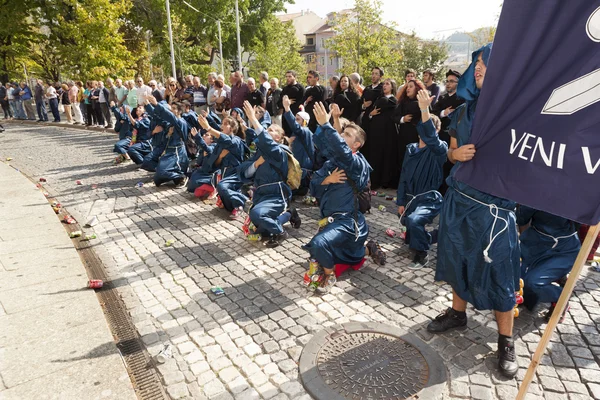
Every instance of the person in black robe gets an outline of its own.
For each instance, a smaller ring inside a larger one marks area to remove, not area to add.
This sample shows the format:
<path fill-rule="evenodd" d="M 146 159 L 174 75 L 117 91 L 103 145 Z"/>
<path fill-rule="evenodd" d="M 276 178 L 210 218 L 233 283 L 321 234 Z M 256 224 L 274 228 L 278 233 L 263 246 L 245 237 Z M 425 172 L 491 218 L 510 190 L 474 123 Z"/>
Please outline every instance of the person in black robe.
<path fill-rule="evenodd" d="M 342 117 L 347 119 L 352 122 L 356 122 L 361 112 L 361 108 L 360 97 L 354 87 L 354 85 L 347 75 L 342 75 L 339 80 L 333 94 L 333 102 L 338 105 L 341 110 L 343 110 Z"/>
<path fill-rule="evenodd" d="M 366 133 L 368 138 L 369 134 L 370 112 L 374 109 L 376 100 L 381 96 L 382 90 L 382 79 L 384 72 L 382 68 L 378 67 L 374 67 L 371 72 L 371 77 L 372 85 L 364 88 L 361 99 L 362 109 L 363 112 L 360 125 Z M 367 141 L 362 149 L 365 155 L 369 153 L 370 141 Z"/>
<path fill-rule="evenodd" d="M 458 97 L 456 93 L 459 79 L 462 76 L 460 72 L 453 70 L 449 70 L 446 74 L 445 88 L 446 92 L 439 97 L 438 102 L 432 107 L 432 112 L 440 118 L 442 125 L 439 135 L 440 139 L 444 140 L 449 146 L 450 142 L 449 128 L 450 122 L 450 114 L 466 101 Z M 447 160 L 444 166 L 444 177 L 439 192 L 444 195 L 448 187 L 446 183 L 446 180 L 454 164 Z"/>
<path fill-rule="evenodd" d="M 386 79 L 382 85 L 382 96 L 377 99 L 373 108 L 369 114 L 370 121 L 368 139 L 370 143 L 367 159 L 373 170 L 371 174 L 371 188 L 374 190 L 380 187 L 387 188 L 397 188 L 399 177 L 399 170 L 397 160 L 398 136 L 393 118 L 397 103 L 395 96 L 396 90 L 396 82 L 391 79 Z"/>
<path fill-rule="evenodd" d="M 398 162 L 397 167 L 399 171 L 401 170 L 407 145 L 411 143 L 419 143 L 419 137 L 416 127 L 421 119 L 421 112 L 418 104 L 417 93 L 421 90 L 426 90 L 424 84 L 418 80 L 411 80 L 405 84 L 400 93 L 399 97 L 399 101 L 393 117 L 394 121 L 397 125 L 398 132 L 397 153 L 398 155 L 397 160 Z"/>
<path fill-rule="evenodd" d="M 277 104 L 281 114 L 283 114 L 283 109 L 282 100 L 285 95 L 293 102 L 290 107 L 291 112 L 295 115 L 300 111 L 300 107 L 303 102 L 305 88 L 301 84 L 297 82 L 297 72 L 290 70 L 285 73 L 287 86 L 283 87 L 278 104 Z M 282 123 L 286 137 L 290 137 L 292 133 L 292 129 L 283 118 Z"/>
<path fill-rule="evenodd" d="M 309 86 L 306 90 L 302 102 L 304 105 L 305 111 L 309 114 L 310 118 L 308 126 L 311 132 L 315 132 L 318 124 L 314 115 L 314 107 L 317 102 L 324 102 L 326 97 L 326 88 L 319 83 L 320 77 L 319 72 L 312 70 L 308 72 L 307 78 L 307 82 Z"/>

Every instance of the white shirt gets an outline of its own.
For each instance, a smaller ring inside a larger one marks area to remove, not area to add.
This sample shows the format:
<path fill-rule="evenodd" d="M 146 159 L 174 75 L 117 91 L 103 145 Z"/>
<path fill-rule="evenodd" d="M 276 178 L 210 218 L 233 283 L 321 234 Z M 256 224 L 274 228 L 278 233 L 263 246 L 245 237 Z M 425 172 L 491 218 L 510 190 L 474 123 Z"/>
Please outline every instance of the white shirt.
<path fill-rule="evenodd" d="M 99 102 L 101 103 L 105 103 L 107 102 L 104 94 L 104 88 L 101 88 L 99 94 Z"/>
<path fill-rule="evenodd" d="M 137 88 L 137 97 L 138 105 L 143 105 L 146 99 L 151 95 L 152 95 L 152 90 L 149 86 L 145 85 L 141 85 L 143 86 Z"/>
<path fill-rule="evenodd" d="M 7 94 L 8 100 L 14 100 L 13 92 L 14 88 L 10 87 L 7 90 Z"/>
<path fill-rule="evenodd" d="M 264 81 L 266 82 L 263 82 L 262 86 L 268 91 L 270 88 L 270 83 L 268 81 Z"/>
<path fill-rule="evenodd" d="M 49 99 L 57 98 L 57 93 L 54 87 L 53 86 L 49 86 L 46 92 L 46 97 Z"/>

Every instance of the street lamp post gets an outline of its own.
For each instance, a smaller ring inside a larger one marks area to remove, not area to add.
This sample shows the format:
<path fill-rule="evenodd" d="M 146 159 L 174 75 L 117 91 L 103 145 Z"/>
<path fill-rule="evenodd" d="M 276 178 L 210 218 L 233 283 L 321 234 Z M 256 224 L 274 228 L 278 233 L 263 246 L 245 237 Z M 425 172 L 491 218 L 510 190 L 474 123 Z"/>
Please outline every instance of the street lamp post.
<path fill-rule="evenodd" d="M 241 49 L 240 32 L 239 19 L 238 0 L 235 0 L 236 23 L 237 37 L 237 48 L 238 68 L 241 73 L 242 71 L 242 64 Z"/>
<path fill-rule="evenodd" d="M 219 43 L 219 50 L 221 66 L 221 74 L 224 75 L 224 64 L 222 47 L 221 28 L 221 23 L 219 19 L 217 22 L 218 29 Z"/>
<path fill-rule="evenodd" d="M 175 55 L 173 41 L 172 32 L 172 28 L 170 12 L 170 5 L 169 0 L 166 0 L 166 8 L 167 16 L 168 28 L 168 32 L 170 44 L 170 53 L 172 72 L 174 78 L 176 78 L 177 77 L 175 60 Z"/>

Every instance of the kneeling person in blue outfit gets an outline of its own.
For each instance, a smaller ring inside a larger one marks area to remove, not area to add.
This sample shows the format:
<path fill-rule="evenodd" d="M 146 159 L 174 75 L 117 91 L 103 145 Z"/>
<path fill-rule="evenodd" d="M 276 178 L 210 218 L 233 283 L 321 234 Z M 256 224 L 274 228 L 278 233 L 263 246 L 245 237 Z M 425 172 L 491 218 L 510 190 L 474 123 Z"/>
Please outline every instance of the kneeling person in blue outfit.
<path fill-rule="evenodd" d="M 525 206 L 519 205 L 517 209 L 517 223 L 522 232 L 520 236 L 522 261 L 521 268 L 521 276 L 524 282 L 524 305 L 531 311 L 538 302 L 550 303 L 550 308 L 545 317 L 548 321 L 562 292 L 561 282 L 566 281 L 566 277 L 570 272 L 579 252 L 581 244 L 577 235 L 578 229 L 577 224 L 567 219 Z M 560 321 L 562 322 L 569 308 L 567 305 Z"/>
<path fill-rule="evenodd" d="M 427 328 L 431 333 L 441 333 L 450 329 L 465 327 L 467 323 L 466 312 L 467 304 L 471 303 L 477 310 L 494 310 L 498 327 L 498 364 L 500 372 L 508 377 L 513 377 L 519 370 L 512 336 L 514 319 L 515 291 L 519 289 L 520 271 L 520 252 L 515 213 L 516 204 L 512 201 L 484 193 L 454 178 L 455 172 L 460 163 L 472 160 L 477 152 L 474 145 L 469 143 L 479 95 L 483 84 L 492 45 L 490 44 L 473 53 L 473 62 L 460 79 L 457 94 L 467 102 L 453 112 L 450 128 L 452 138 L 448 154 L 449 160 L 455 164 L 447 180 L 449 188 L 446 193 L 440 218 L 438 252 L 435 280 L 447 282 L 453 289 L 452 307 L 432 321 Z"/>
<path fill-rule="evenodd" d="M 299 215 L 295 212 L 288 211 L 288 205 L 291 199 L 291 189 L 287 183 L 288 167 L 288 155 L 289 149 L 284 143 L 285 138 L 283 129 L 276 125 L 271 125 L 266 131 L 257 119 L 249 102 L 247 100 L 244 104 L 244 110 L 250 122 L 257 134 L 256 144 L 257 150 L 253 157 L 240 166 L 239 173 L 243 179 L 253 179 L 256 188 L 253 195 L 253 203 L 249 213 L 250 220 L 256 227 L 258 233 L 269 238 L 265 245 L 270 248 L 276 247 L 289 236 L 283 228 L 283 224 L 290 221 L 293 227 L 300 227 Z"/>
<path fill-rule="evenodd" d="M 413 260 L 408 268 L 419 269 L 428 264 L 428 252 L 430 245 L 436 241 L 425 229 L 426 224 L 432 223 L 434 218 L 440 213 L 443 201 L 442 195 L 437 191 L 443 181 L 443 166 L 447 159 L 448 145 L 438 137 L 437 133 L 441 126 L 441 122 L 436 116 L 432 116 L 429 110 L 431 99 L 427 91 L 421 90 L 417 95 L 419 105 L 421 112 L 421 120 L 417 126 L 419 137 L 419 143 L 412 143 L 407 146 L 402 167 L 402 171 L 397 193 L 398 213 L 401 219 L 401 223 L 407 228 L 405 239 L 409 246 L 415 253 Z"/>
<path fill-rule="evenodd" d="M 138 106 L 135 111 L 135 117 L 128 110 L 127 115 L 131 123 L 133 136 L 135 139 L 135 143 L 131 144 L 127 150 L 127 154 L 134 163 L 138 165 L 142 164 L 145 157 L 151 153 L 153 148 L 151 142 L 152 137 L 151 122 L 147 115 L 143 106 Z"/>
<path fill-rule="evenodd" d="M 359 126 L 346 120 L 339 120 L 341 112 L 336 104 L 331 105 L 337 131 L 329 124 L 330 116 L 321 102 L 315 104 L 314 113 L 316 120 L 319 125 L 314 136 L 315 143 L 327 160 L 321 169 L 315 172 L 310 184 L 311 194 L 318 199 L 322 221 L 320 231 L 303 248 L 309 252 L 312 264 L 316 261 L 324 271 L 318 280 L 317 292 L 328 293 L 336 283 L 335 268 L 337 264 L 355 265 L 361 263 L 365 255 L 370 255 L 377 264 L 385 264 L 385 255 L 374 241 L 365 244 L 368 238 L 369 229 L 364 216 L 359 210 L 357 193 L 366 187 L 370 177 L 371 167 L 359 150 L 365 143 L 365 133 Z"/>

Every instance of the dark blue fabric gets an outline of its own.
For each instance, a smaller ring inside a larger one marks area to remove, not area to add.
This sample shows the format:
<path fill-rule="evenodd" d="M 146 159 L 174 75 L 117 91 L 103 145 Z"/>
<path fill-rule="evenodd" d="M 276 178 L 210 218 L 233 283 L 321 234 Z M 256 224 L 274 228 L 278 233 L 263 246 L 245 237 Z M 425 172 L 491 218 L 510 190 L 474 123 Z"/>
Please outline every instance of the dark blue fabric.
<path fill-rule="evenodd" d="M 120 107 L 114 106 L 112 108 L 116 121 L 114 127 L 114 131 L 119 134 L 119 141 L 123 140 L 127 137 L 132 138 L 132 128 L 126 111 L 130 106 L 125 105 Z"/>
<path fill-rule="evenodd" d="M 139 141 L 132 145 L 128 147 L 127 153 L 135 164 L 140 165 L 142 164 L 146 156 L 150 155 L 153 149 L 152 145 L 150 140 L 146 140 L 144 141 Z"/>
<path fill-rule="evenodd" d="M 218 194 L 226 210 L 231 212 L 235 208 L 243 207 L 248 199 L 248 197 L 241 193 L 241 189 L 245 182 L 240 177 L 238 173 L 235 173 L 220 181 L 217 187 Z"/>
<path fill-rule="evenodd" d="M 181 118 L 176 117 L 167 107 L 165 103 L 159 103 L 155 106 L 149 105 L 145 106 L 151 109 L 151 113 L 159 119 L 167 122 L 174 128 L 170 137 L 167 137 L 167 144 L 163 154 L 160 158 L 157 165 L 154 177 L 154 182 L 158 185 L 170 181 L 184 178 L 188 168 L 189 161 L 184 143 L 188 136 L 189 130 L 187 122 Z"/>
<path fill-rule="evenodd" d="M 127 153 L 130 145 L 131 143 L 131 136 L 130 138 L 129 136 L 116 142 L 113 149 L 113 152 L 123 155 Z"/>
<path fill-rule="evenodd" d="M 315 155 L 315 149 L 313 139 L 313 133 L 306 127 L 300 126 L 291 111 L 289 112 L 284 112 L 283 116 L 291 128 L 291 137 L 295 138 L 291 145 L 292 153 L 300 165 L 303 170 L 302 175 L 303 179 L 307 177 L 309 172 L 313 172 Z"/>
<path fill-rule="evenodd" d="M 443 199 L 440 193 L 436 191 L 432 191 L 424 195 L 415 198 L 406 209 L 401 222 L 407 228 L 405 241 L 409 246 L 409 248 L 419 251 L 428 251 L 431 243 L 431 234 L 425 230 L 425 226 L 432 223 L 434 219 L 440 212 L 442 207 Z"/>
<path fill-rule="evenodd" d="M 358 190 L 362 190 L 367 186 L 371 168 L 362 154 L 358 153 L 353 154 L 343 139 L 331 125 L 328 123 L 317 128 L 314 139 L 322 154 L 326 154 L 329 159 L 322 168 L 315 172 L 310 185 L 312 195 L 318 199 L 320 208 L 321 218 L 332 217 L 334 220 L 312 238 L 303 248 L 325 268 L 331 269 L 337 264 L 358 264 L 365 255 L 364 245 L 368 237 L 369 229 L 363 214 L 359 211 L 355 194 L 352 187 L 348 181 L 339 184 L 321 185 L 324 179 L 337 168 L 344 170 L 347 176 L 354 181 Z"/>
<path fill-rule="evenodd" d="M 600 190 L 597 190 L 600 173 L 600 137 L 598 130 L 600 123 L 600 106 L 597 85 L 600 68 L 600 38 L 592 36 L 592 31 L 598 32 L 599 2 L 586 0 L 547 0 L 542 3 L 516 0 L 506 0 L 504 4 L 495 38 L 494 48 L 487 71 L 471 139 L 478 152 L 474 160 L 461 166 L 456 175 L 458 179 L 482 191 L 585 224 L 594 225 L 600 221 Z M 588 20 L 596 27 L 589 31 Z"/>
<path fill-rule="evenodd" d="M 415 196 L 433 190 L 437 190 L 442 183 L 443 175 L 443 166 L 447 159 L 447 153 L 448 147 L 446 143 L 439 139 L 432 121 L 430 118 L 426 123 L 420 122 L 417 126 L 417 130 L 421 139 L 427 145 L 419 149 L 419 143 L 412 143 L 407 146 L 406 153 L 403 162 L 401 176 L 397 192 L 397 206 L 404 206 Z"/>
<path fill-rule="evenodd" d="M 509 311 L 515 304 L 514 292 L 518 287 L 520 275 L 520 252 L 514 210 L 516 203 L 480 191 L 454 179 L 454 173 L 460 164 L 458 161 L 447 180 L 450 187 L 446 194 L 440 216 L 438 251 L 438 259 L 435 277 L 436 281 L 445 281 L 451 285 L 460 298 L 469 302 L 477 309 L 484 310 Z M 460 79 L 465 81 L 459 85 L 459 96 L 465 96 L 468 101 L 453 113 L 450 128 L 454 133 L 459 147 L 469 142 L 479 94 L 472 74 L 466 73 Z M 479 53 L 483 53 L 485 62 L 487 51 L 491 49 L 491 44 L 473 53 L 473 61 L 477 60 Z M 488 248 L 490 263 L 484 257 L 484 250 Z M 477 152 L 475 159 L 482 156 Z"/>
<path fill-rule="evenodd" d="M 578 254 L 581 246 L 578 236 L 576 226 L 572 221 L 524 206 L 519 206 L 517 212 L 517 222 L 519 226 L 525 226 L 531 224 L 520 236 L 522 265 L 521 272 L 524 283 L 524 305 L 532 310 L 538 302 L 549 303 L 557 302 L 563 289 L 555 282 L 570 272 Z"/>
<path fill-rule="evenodd" d="M 279 234 L 284 230 L 278 218 L 286 209 L 291 199 L 291 189 L 283 179 L 287 178 L 288 168 L 287 147 L 276 143 L 267 131 L 261 127 L 256 140 L 257 150 L 253 157 L 239 167 L 240 177 L 251 178 L 246 176 L 246 172 L 251 165 L 262 156 L 265 162 L 257 168 L 253 177 L 255 189 L 253 197 L 253 206 L 250 213 L 250 218 L 260 233 Z"/>

